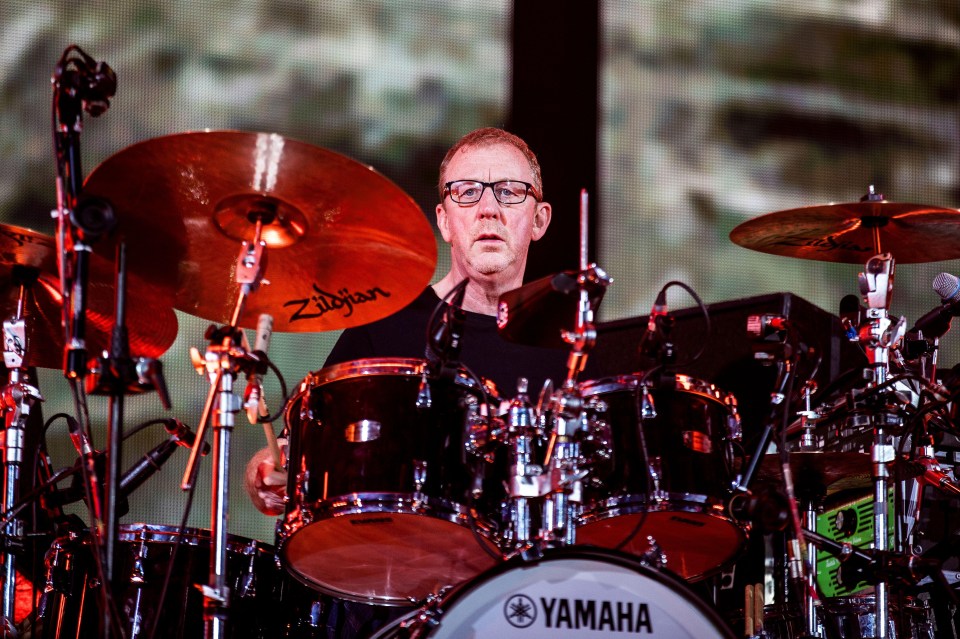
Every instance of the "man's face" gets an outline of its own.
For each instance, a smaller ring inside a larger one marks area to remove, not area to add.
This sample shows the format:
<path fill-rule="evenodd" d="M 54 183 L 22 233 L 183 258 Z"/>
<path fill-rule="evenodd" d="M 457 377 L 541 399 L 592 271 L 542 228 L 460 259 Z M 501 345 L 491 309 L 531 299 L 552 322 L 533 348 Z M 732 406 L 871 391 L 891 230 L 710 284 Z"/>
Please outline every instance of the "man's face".
<path fill-rule="evenodd" d="M 450 245 L 454 271 L 459 275 L 482 279 L 501 279 L 506 281 L 522 277 L 530 242 L 542 238 L 550 219 L 550 204 L 535 201 L 533 193 L 529 193 L 524 201 L 518 204 L 502 204 L 496 200 L 491 188 L 485 188 L 479 201 L 471 204 L 456 204 L 447 193 L 436 209 L 438 226 L 445 241 Z M 447 165 L 444 181 L 469 180 L 488 182 L 511 180 L 534 183 L 533 173 L 525 156 L 510 144 L 499 143 L 460 149 Z"/>

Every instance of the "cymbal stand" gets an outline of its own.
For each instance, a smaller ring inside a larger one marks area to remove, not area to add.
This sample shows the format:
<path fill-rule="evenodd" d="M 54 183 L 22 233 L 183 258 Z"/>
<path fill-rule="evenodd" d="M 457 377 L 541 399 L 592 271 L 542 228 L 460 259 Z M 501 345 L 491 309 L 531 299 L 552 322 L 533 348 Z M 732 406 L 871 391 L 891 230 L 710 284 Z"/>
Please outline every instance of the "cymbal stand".
<path fill-rule="evenodd" d="M 883 253 L 870 258 L 866 264 L 865 271 L 858 276 L 859 289 L 867 306 L 866 314 L 867 322 L 860 327 L 858 338 L 867 355 L 870 367 L 864 372 L 868 377 L 868 388 L 875 388 L 888 380 L 890 347 L 902 337 L 903 322 L 893 325 L 888 312 L 894 279 L 894 260 L 890 253 Z M 871 448 L 872 472 L 874 491 L 874 546 L 877 551 L 888 551 L 888 491 L 891 484 L 891 470 L 895 452 L 892 436 L 885 430 L 886 422 L 885 415 L 873 415 L 874 437 Z M 880 578 L 875 580 L 875 599 L 877 639 L 886 639 L 888 632 L 888 591 L 886 582 Z"/>
<path fill-rule="evenodd" d="M 19 497 L 20 470 L 22 465 L 26 424 L 34 401 L 43 401 L 38 389 L 25 382 L 28 339 L 27 323 L 24 314 L 31 284 L 37 275 L 30 273 L 20 281 L 16 311 L 13 317 L 3 322 L 4 341 L 3 345 L 4 363 L 8 372 L 8 382 L 0 391 L 0 399 L 4 416 L 4 489 L 2 499 L 2 508 L 4 512 L 13 507 Z M 2 614 L 3 628 L 13 626 L 16 584 L 15 553 L 23 534 L 23 525 L 21 519 L 13 518 L 3 529 L 3 573 Z"/>
<path fill-rule="evenodd" d="M 579 301 L 574 331 L 564 331 L 563 338 L 572 347 L 567 364 L 567 375 L 562 388 L 553 395 L 549 404 L 549 411 L 552 416 L 552 427 L 544 464 L 544 489 L 549 492 L 545 502 L 541 536 L 544 541 L 571 545 L 575 543 L 576 521 L 582 501 L 582 481 L 588 472 L 579 469 L 581 461 L 580 436 L 589 429 L 582 395 L 577 383 L 577 377 L 584 370 L 589 352 L 596 342 L 595 311 L 606 287 L 613 281 L 595 264 L 588 264 L 588 193 L 584 188 L 581 192 L 580 211 L 580 268 L 577 278 Z"/>
<path fill-rule="evenodd" d="M 229 489 L 229 456 L 231 435 L 235 422 L 235 414 L 243 408 L 243 399 L 233 393 L 234 376 L 242 369 L 251 365 L 250 356 L 242 346 L 237 326 L 246 299 L 260 284 L 266 265 L 266 243 L 261 240 L 262 226 L 270 221 L 257 214 L 253 242 L 244 241 L 237 261 L 236 280 L 241 287 L 228 327 L 210 327 L 207 333 L 210 343 L 202 361 L 193 362 L 201 372 L 205 369 L 210 385 L 194 444 L 181 483 L 183 491 L 192 491 L 208 423 L 213 419 L 213 452 L 211 520 L 211 536 L 213 543 L 208 585 L 203 586 L 205 637 L 220 639 L 226 636 L 227 620 L 230 598 L 227 582 L 227 545 Z"/>

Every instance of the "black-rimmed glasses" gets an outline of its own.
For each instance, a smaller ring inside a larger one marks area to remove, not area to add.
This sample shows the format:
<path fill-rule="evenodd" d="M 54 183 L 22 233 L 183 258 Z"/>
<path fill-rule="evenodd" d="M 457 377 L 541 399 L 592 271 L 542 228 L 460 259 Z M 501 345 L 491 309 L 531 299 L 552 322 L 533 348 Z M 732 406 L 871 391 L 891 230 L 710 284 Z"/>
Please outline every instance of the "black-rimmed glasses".
<path fill-rule="evenodd" d="M 482 196 L 484 189 L 490 187 L 497 201 L 503 204 L 519 204 L 525 201 L 528 194 L 532 192 L 533 188 L 531 184 L 525 182 L 513 180 L 506 180 L 489 183 L 475 180 L 458 180 L 445 183 L 445 189 L 455 203 L 462 204 L 470 204 L 478 202 Z"/>

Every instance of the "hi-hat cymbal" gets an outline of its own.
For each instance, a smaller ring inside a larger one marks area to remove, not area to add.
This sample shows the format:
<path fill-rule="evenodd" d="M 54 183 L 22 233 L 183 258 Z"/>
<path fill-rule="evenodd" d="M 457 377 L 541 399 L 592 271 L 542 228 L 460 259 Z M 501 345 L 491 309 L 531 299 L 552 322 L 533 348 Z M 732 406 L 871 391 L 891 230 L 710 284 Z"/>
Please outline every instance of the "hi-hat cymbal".
<path fill-rule="evenodd" d="M 258 217 L 263 223 L 261 236 L 267 245 L 266 283 L 248 297 L 238 325 L 255 328 L 259 313 L 272 314 L 276 331 L 304 332 L 330 330 L 365 324 L 400 310 L 421 293 L 434 273 L 437 248 L 431 225 L 415 202 L 392 182 L 369 167 L 333 152 L 274 134 L 230 131 L 180 133 L 145 141 L 122 150 L 99 165 L 87 179 L 82 193 L 110 200 L 118 217 L 118 234 L 130 247 L 130 269 L 158 285 L 175 288 L 175 308 L 220 323 L 229 322 L 240 290 L 234 279 L 242 240 L 253 241 Z"/>
<path fill-rule="evenodd" d="M 789 453 L 790 467 L 794 482 L 799 486 L 827 488 L 841 481 L 845 484 L 844 488 L 863 488 L 871 485 L 871 459 L 869 454 L 853 452 L 797 451 Z M 758 470 L 757 479 L 775 480 L 779 482 L 783 480 L 783 472 L 778 452 L 764 455 Z"/>
<path fill-rule="evenodd" d="M 58 369 L 63 366 L 65 338 L 61 323 L 62 309 L 55 239 L 31 230 L 0 224 L 0 290 L 3 318 L 15 316 L 21 283 L 29 290 L 23 312 L 28 328 L 28 341 L 24 365 Z M 166 351 L 176 338 L 178 322 L 169 297 L 158 295 L 155 289 L 135 276 L 128 275 L 127 284 L 126 322 L 128 329 L 131 355 L 157 358 Z M 85 338 L 88 355 L 94 356 L 109 346 L 115 315 L 115 268 L 111 262 L 95 254 L 90 257 Z"/>
<path fill-rule="evenodd" d="M 922 263 L 960 258 L 960 210 L 881 200 L 869 200 L 860 202 L 820 205 L 774 212 L 744 222 L 732 230 L 729 236 L 734 243 L 750 249 L 772 254 L 821 261 L 864 264 L 871 256 L 884 252 L 890 252 L 898 263 Z"/>

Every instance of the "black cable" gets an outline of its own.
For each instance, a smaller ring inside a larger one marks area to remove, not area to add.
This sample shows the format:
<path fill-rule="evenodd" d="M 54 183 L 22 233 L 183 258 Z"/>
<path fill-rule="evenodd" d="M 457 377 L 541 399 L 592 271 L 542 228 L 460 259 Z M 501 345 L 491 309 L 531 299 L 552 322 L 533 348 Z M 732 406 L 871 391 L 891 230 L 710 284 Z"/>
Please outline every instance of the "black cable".
<path fill-rule="evenodd" d="M 683 282 L 677 280 L 673 280 L 666 283 L 659 292 L 665 295 L 669 288 L 676 286 L 684 289 L 693 299 L 698 306 L 704 318 L 705 328 L 699 349 L 689 360 L 669 365 L 672 368 L 679 369 L 695 362 L 703 355 L 712 335 L 712 325 L 709 310 L 693 288 Z"/>
<path fill-rule="evenodd" d="M 100 523 L 94 509 L 94 496 L 90 489 L 91 483 L 87 465 L 81 461 L 81 470 L 88 507 L 88 512 L 91 518 L 90 538 L 97 575 L 100 581 L 101 611 L 105 605 L 109 608 L 111 622 L 121 639 L 125 639 L 126 635 L 123 622 L 112 594 L 112 585 L 106 577 L 103 561 L 103 548 L 100 542 L 98 530 Z M 77 425 L 81 432 L 89 434 L 89 414 L 82 380 L 71 378 L 69 380 L 77 413 L 81 420 Z M 83 450 L 79 454 L 83 458 Z"/>
<path fill-rule="evenodd" d="M 257 419 L 257 423 L 272 423 L 280 418 L 286 411 L 291 398 L 288 394 L 288 390 L 284 378 L 279 369 L 268 357 L 264 356 L 265 362 L 278 378 L 281 388 L 281 395 L 283 399 L 280 407 L 275 414 Z"/>

